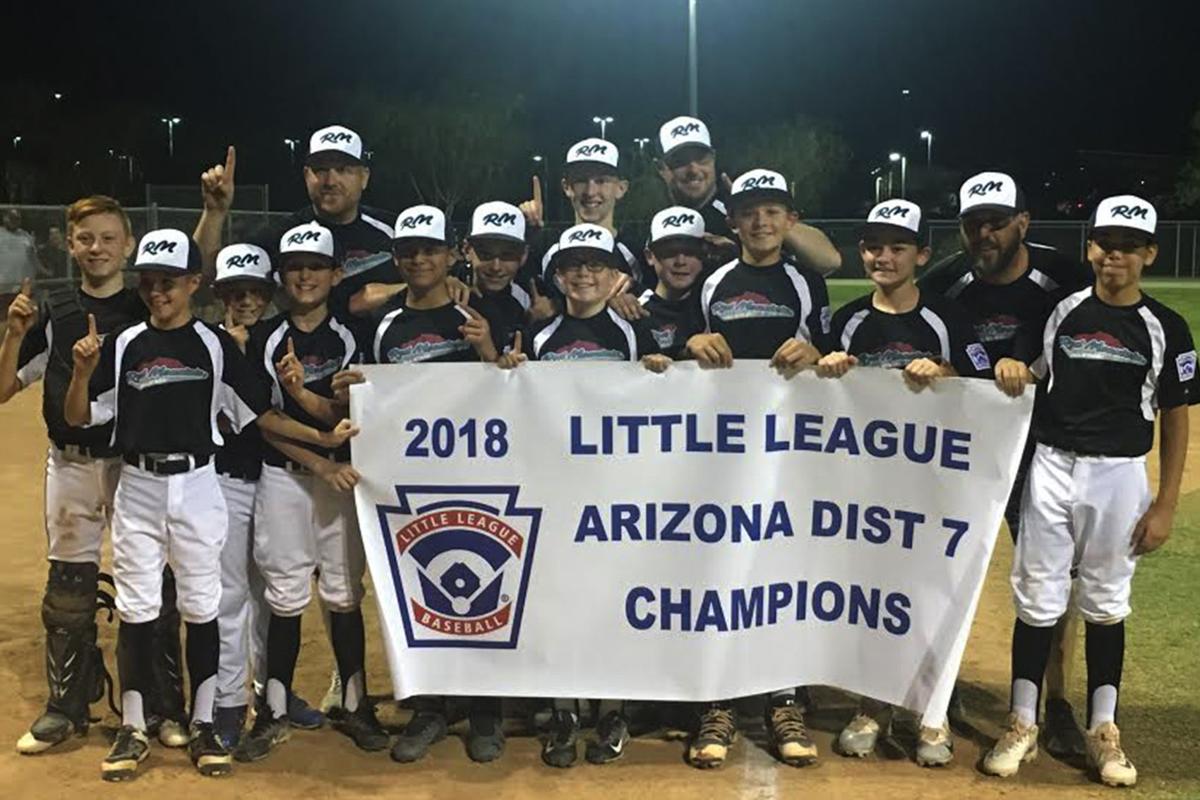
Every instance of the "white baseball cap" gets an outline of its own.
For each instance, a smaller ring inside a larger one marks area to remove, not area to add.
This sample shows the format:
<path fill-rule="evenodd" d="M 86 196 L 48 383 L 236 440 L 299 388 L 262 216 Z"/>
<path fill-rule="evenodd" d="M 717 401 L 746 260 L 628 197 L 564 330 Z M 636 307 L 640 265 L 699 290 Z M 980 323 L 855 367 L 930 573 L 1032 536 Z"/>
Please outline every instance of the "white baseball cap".
<path fill-rule="evenodd" d="M 272 282 L 272 265 L 268 253 L 262 248 L 253 244 L 234 244 L 222 248 L 217 254 L 214 284 L 237 280 L 253 280 L 267 282 Z"/>
<path fill-rule="evenodd" d="M 960 188 L 959 216 L 962 217 L 971 212 L 981 210 L 995 210 L 1010 213 L 1020 213 L 1026 210 L 1025 198 L 1023 192 L 1012 177 L 1004 172 L 985 171 L 968 178 Z"/>
<path fill-rule="evenodd" d="M 334 155 L 338 154 L 356 163 L 364 163 L 362 141 L 360 136 L 351 129 L 338 125 L 333 125 L 318 130 L 310 136 L 309 151 L 305 163 L 311 163 L 317 155 Z"/>
<path fill-rule="evenodd" d="M 619 164 L 619 148 L 611 142 L 598 138 L 588 138 L 575 143 L 567 151 L 564 169 L 569 170 L 573 167 L 586 165 L 593 166 L 598 166 L 617 175 Z"/>
<path fill-rule="evenodd" d="M 568 257 L 582 252 L 597 257 L 616 270 L 623 270 L 626 266 L 623 256 L 618 252 L 614 237 L 606 228 L 590 223 L 584 223 L 567 228 L 560 236 L 557 248 L 549 262 L 549 271 L 552 275 Z"/>
<path fill-rule="evenodd" d="M 467 239 L 489 239 L 525 243 L 526 220 L 519 208 L 509 203 L 501 201 L 492 201 L 481 204 L 474 209 Z"/>
<path fill-rule="evenodd" d="M 696 118 L 688 116 L 678 116 L 668 121 L 661 126 L 659 132 L 659 145 L 665 161 L 672 153 L 685 147 L 702 148 L 711 152 L 713 148 L 709 131 L 704 122 Z"/>
<path fill-rule="evenodd" d="M 915 203 L 902 199 L 894 199 L 879 203 L 872 208 L 867 217 L 864 234 L 871 229 L 898 230 L 911 235 L 920 242 L 924 239 L 923 215 L 920 207 Z"/>
<path fill-rule="evenodd" d="M 786 180 L 780 173 L 766 169 L 752 169 L 740 175 L 732 184 L 729 200 L 730 211 L 732 212 L 738 207 L 753 201 L 763 200 L 781 203 L 794 210 L 794 202 Z"/>
<path fill-rule="evenodd" d="M 699 240 L 703 240 L 706 231 L 703 217 L 698 211 L 682 206 L 672 206 L 657 212 L 651 222 L 650 245 L 666 240 L 680 238 Z"/>
<path fill-rule="evenodd" d="M 333 236 L 330 230 L 315 221 L 291 228 L 282 235 L 279 245 L 279 267 L 282 268 L 289 256 L 299 254 L 318 255 L 328 260 L 331 264 L 336 262 Z"/>
<path fill-rule="evenodd" d="M 147 233 L 140 239 L 134 264 L 127 268 L 131 270 L 155 270 L 168 272 L 195 273 L 201 271 L 201 259 L 199 251 L 188 234 L 176 229 L 158 229 Z"/>
<path fill-rule="evenodd" d="M 1125 229 L 1132 230 L 1145 234 L 1152 239 L 1156 236 L 1157 211 L 1149 201 L 1134 195 L 1120 195 L 1106 198 L 1101 201 L 1092 216 L 1089 229 L 1093 232 L 1098 229 Z"/>
<path fill-rule="evenodd" d="M 430 240 L 449 245 L 453 243 L 453 230 L 448 226 L 444 211 L 429 205 L 416 205 L 403 210 L 397 218 L 394 228 L 393 242 L 405 239 L 419 239 Z"/>

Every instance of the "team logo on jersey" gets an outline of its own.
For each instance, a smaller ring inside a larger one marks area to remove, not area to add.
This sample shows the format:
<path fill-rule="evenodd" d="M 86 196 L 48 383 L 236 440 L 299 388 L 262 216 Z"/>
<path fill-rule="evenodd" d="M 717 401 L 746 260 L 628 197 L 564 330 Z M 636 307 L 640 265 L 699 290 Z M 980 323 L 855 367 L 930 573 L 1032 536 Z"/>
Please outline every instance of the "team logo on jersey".
<path fill-rule="evenodd" d="M 412 363 L 432 360 L 470 348 L 470 344 L 462 339 L 454 339 L 448 340 L 438 334 L 430 333 L 424 333 L 397 346 L 389 348 L 386 352 L 387 363 Z"/>
<path fill-rule="evenodd" d="M 1062 335 L 1058 337 L 1059 348 L 1070 358 L 1076 359 L 1105 361 L 1143 366 L 1148 362 L 1144 355 L 1128 348 L 1117 338 L 1105 332 L 1077 334 L 1073 336 Z"/>
<path fill-rule="evenodd" d="M 343 268 L 344 277 L 358 274 L 392 261 L 392 255 L 387 252 L 379 252 L 371 253 L 360 251 L 349 251 L 346 256 Z"/>
<path fill-rule="evenodd" d="M 885 344 L 875 351 L 858 354 L 859 365 L 866 366 L 898 369 L 906 367 L 910 362 L 923 358 L 934 360 L 940 357 L 928 351 L 920 350 L 906 342 L 893 341 Z"/>
<path fill-rule="evenodd" d="M 201 381 L 209 378 L 209 372 L 201 368 L 187 366 L 176 359 L 167 357 L 157 357 L 140 362 L 134 369 L 125 372 L 125 380 L 127 385 L 139 391 L 149 388 L 170 383 L 192 381 Z"/>
<path fill-rule="evenodd" d="M 1015 317 L 1006 315 L 994 315 L 974 325 L 975 332 L 980 342 L 992 342 L 1009 340 L 1016 336 L 1020 326 L 1020 320 Z"/>
<path fill-rule="evenodd" d="M 832 311 L 831 306 L 827 305 L 821 308 L 820 313 L 820 321 L 823 333 L 828 335 L 831 331 Z"/>
<path fill-rule="evenodd" d="M 766 296 L 756 292 L 747 291 L 723 300 L 712 303 L 710 310 L 712 315 L 723 321 L 731 321 L 756 318 L 788 318 L 796 316 L 796 312 L 792 307 L 774 303 Z"/>
<path fill-rule="evenodd" d="M 677 325 L 673 323 L 667 323 L 660 327 L 651 329 L 651 333 L 659 348 L 664 351 L 668 350 L 674 347 L 677 333 Z"/>
<path fill-rule="evenodd" d="M 496 648 L 516 649 L 542 512 L 541 508 L 519 508 L 517 486 L 396 486 L 398 504 L 375 506 L 408 647 Z"/>
<path fill-rule="evenodd" d="M 582 340 L 576 340 L 550 351 L 545 351 L 539 355 L 540 360 L 547 361 L 555 361 L 564 360 L 623 361 L 628 360 L 627 356 L 620 351 L 603 347 L 595 342 Z"/>
<path fill-rule="evenodd" d="M 976 342 L 972 342 L 967 345 L 965 349 L 967 356 L 977 371 L 985 371 L 991 368 L 991 364 L 989 356 L 986 350 L 982 344 Z"/>
<path fill-rule="evenodd" d="M 304 383 L 306 384 L 318 381 L 326 377 L 332 376 L 341 369 L 341 361 L 336 358 L 324 359 L 320 356 L 314 354 L 305 356 L 299 359 L 304 371 Z"/>
<path fill-rule="evenodd" d="M 1195 349 L 1176 355 L 1176 364 L 1179 381 L 1184 382 L 1192 380 L 1195 376 L 1197 358 Z"/>

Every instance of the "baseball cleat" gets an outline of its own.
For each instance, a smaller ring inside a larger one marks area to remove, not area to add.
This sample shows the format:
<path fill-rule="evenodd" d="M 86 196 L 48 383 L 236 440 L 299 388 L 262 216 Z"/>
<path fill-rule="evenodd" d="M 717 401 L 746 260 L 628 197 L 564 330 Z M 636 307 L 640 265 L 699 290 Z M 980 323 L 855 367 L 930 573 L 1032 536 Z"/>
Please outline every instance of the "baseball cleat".
<path fill-rule="evenodd" d="M 231 751 L 235 749 L 240 741 L 244 728 L 247 715 L 247 707 L 243 705 L 231 707 L 216 707 L 214 714 L 214 727 L 218 738 L 225 747 Z"/>
<path fill-rule="evenodd" d="M 921 727 L 918 737 L 915 759 L 918 765 L 924 767 L 936 767 L 948 765 L 953 759 L 953 741 L 950 735 L 949 723 L 947 719 L 940 728 Z"/>
<path fill-rule="evenodd" d="M 272 749 L 290 738 L 290 725 L 286 718 L 276 717 L 265 700 L 260 698 L 257 705 L 254 722 L 249 731 L 244 734 L 233 755 L 239 762 L 251 762 L 260 760 L 266 757 Z"/>
<path fill-rule="evenodd" d="M 998 741 L 985 756 L 981 766 L 983 773 L 1000 777 L 1010 777 L 1017 773 L 1022 763 L 1034 760 L 1038 754 L 1038 728 L 1037 724 L 1027 725 L 1022 723 L 1015 714 L 1009 713 L 1007 727 Z"/>
<path fill-rule="evenodd" d="M 342 710 L 342 699 L 343 689 L 339 671 L 335 668 L 332 672 L 330 686 L 322 700 L 319 709 L 327 718 L 331 718 L 340 714 Z"/>
<path fill-rule="evenodd" d="M 471 760 L 481 764 L 498 759 L 503 753 L 505 745 L 505 738 L 502 728 L 501 720 L 490 714 L 472 714 L 469 718 L 469 727 L 466 744 L 466 750 Z"/>
<path fill-rule="evenodd" d="M 1120 731 L 1114 723 L 1106 722 L 1089 731 L 1086 740 L 1088 763 L 1096 772 L 1101 782 L 1109 786 L 1118 787 L 1135 786 L 1137 779 L 1137 770 L 1124 753 L 1120 745 Z"/>
<path fill-rule="evenodd" d="M 123 725 L 118 731 L 115 740 L 101 766 L 101 777 L 107 781 L 123 781 L 135 778 L 139 764 L 148 757 L 150 748 L 148 736 L 144 732 L 128 725 Z"/>
<path fill-rule="evenodd" d="M 194 722 L 190 725 L 188 748 L 189 757 L 199 773 L 204 776 L 217 776 L 229 774 L 232 770 L 232 756 L 217 737 L 212 723 L 204 722 Z"/>
<path fill-rule="evenodd" d="M 569 768 L 577 762 L 577 742 L 579 730 L 578 718 L 574 713 L 564 710 L 556 710 L 548 727 L 547 737 L 544 741 L 541 756 L 544 763 L 549 766 L 559 768 Z"/>
<path fill-rule="evenodd" d="M 365 751 L 372 752 L 386 749 L 390 741 L 390 736 L 377 720 L 372 705 L 365 700 L 354 712 L 344 711 L 331 722 L 335 729 L 351 738 L 357 747 Z"/>
<path fill-rule="evenodd" d="M 1070 703 L 1063 698 L 1050 698 L 1046 700 L 1041 746 L 1051 755 L 1061 758 L 1079 758 L 1087 755 L 1087 744 L 1084 734 L 1076 720 Z"/>
<path fill-rule="evenodd" d="M 391 758 L 400 763 L 411 763 L 423 758 L 428 752 L 431 746 L 445 737 L 447 733 L 447 722 L 443 713 L 427 711 L 417 711 L 407 724 L 391 750 Z"/>
<path fill-rule="evenodd" d="M 321 711 L 310 706 L 308 702 L 294 693 L 289 692 L 287 696 L 287 717 L 293 727 L 303 730 L 316 730 L 323 726 L 325 718 Z M 340 685 L 339 688 L 339 703 L 340 701 Z"/>
<path fill-rule="evenodd" d="M 772 701 L 767 707 L 765 720 L 769 739 L 781 761 L 791 766 L 806 766 L 816 762 L 818 755 L 817 747 L 808 736 L 803 714 L 791 696 L 783 699 Z"/>
<path fill-rule="evenodd" d="M 612 762 L 624 756 L 625 747 L 630 738 L 627 719 L 619 711 L 610 711 L 596 725 L 597 740 L 588 742 L 585 749 L 585 758 L 589 763 L 602 764 Z"/>
<path fill-rule="evenodd" d="M 157 737 L 162 745 L 169 748 L 182 748 L 188 745 L 190 738 L 186 725 L 182 722 L 174 719 L 164 718 L 158 726 Z"/>
<path fill-rule="evenodd" d="M 716 768 L 722 766 L 730 748 L 736 740 L 737 734 L 733 710 L 725 707 L 711 706 L 704 711 L 701 717 L 698 733 L 688 749 L 687 759 L 690 764 L 698 768 L 705 769 Z"/>
<path fill-rule="evenodd" d="M 837 743 L 839 753 L 845 756 L 862 758 L 869 755 L 873 752 L 881 730 L 879 723 L 872 717 L 859 711 L 840 732 Z"/>
<path fill-rule="evenodd" d="M 47 710 L 32 724 L 29 730 L 18 740 L 17 751 L 22 754 L 29 755 L 41 753 L 65 741 L 74 735 L 84 736 L 87 731 L 86 726 L 77 727 L 68 717 L 56 711 Z"/>

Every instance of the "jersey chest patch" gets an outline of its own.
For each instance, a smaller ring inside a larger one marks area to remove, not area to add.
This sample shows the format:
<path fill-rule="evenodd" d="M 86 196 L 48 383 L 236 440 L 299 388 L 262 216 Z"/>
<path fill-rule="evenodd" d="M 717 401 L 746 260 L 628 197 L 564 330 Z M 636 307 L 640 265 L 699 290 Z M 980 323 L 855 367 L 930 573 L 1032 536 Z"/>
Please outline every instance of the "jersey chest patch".
<path fill-rule="evenodd" d="M 725 322 L 747 319 L 770 318 L 792 318 L 797 314 L 793 308 L 772 302 L 767 296 L 757 292 L 747 291 L 728 298 L 713 302 L 710 311 L 713 316 Z"/>
<path fill-rule="evenodd" d="M 139 391 L 154 387 L 171 383 L 208 380 L 209 372 L 201 368 L 188 366 L 175 359 L 167 357 L 157 357 L 142 361 L 133 369 L 125 371 L 125 381 L 128 386 Z"/>
<path fill-rule="evenodd" d="M 1092 360 L 1143 366 L 1148 363 L 1146 356 L 1127 347 L 1120 339 L 1106 332 L 1092 332 L 1069 335 L 1059 335 L 1057 340 L 1059 348 L 1068 358 L 1079 360 Z"/>
<path fill-rule="evenodd" d="M 551 350 L 545 351 L 538 357 L 543 361 L 580 360 L 624 361 L 627 357 L 620 351 L 604 347 L 597 343 L 585 340 L 576 340 Z"/>
<path fill-rule="evenodd" d="M 408 363 L 426 361 L 469 349 L 471 344 L 462 339 L 447 339 L 435 333 L 424 333 L 398 345 L 390 347 L 385 351 L 385 356 L 388 363 Z"/>

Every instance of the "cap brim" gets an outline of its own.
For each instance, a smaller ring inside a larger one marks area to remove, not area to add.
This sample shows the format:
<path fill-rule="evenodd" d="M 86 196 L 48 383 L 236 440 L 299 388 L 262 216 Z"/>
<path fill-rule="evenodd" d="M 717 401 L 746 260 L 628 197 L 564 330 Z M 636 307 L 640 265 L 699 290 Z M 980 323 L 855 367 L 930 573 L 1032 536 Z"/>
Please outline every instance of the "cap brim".
<path fill-rule="evenodd" d="M 274 280 L 271 274 L 265 275 L 229 275 L 214 279 L 211 284 L 214 286 L 241 281 L 257 282 L 272 285 L 274 284 Z"/>
<path fill-rule="evenodd" d="M 319 259 L 330 266 L 337 266 L 337 260 L 333 257 L 323 253 L 303 251 L 294 251 L 280 254 L 276 267 L 276 271 L 281 271 L 287 267 L 290 263 L 301 257 L 306 257 L 315 259 Z"/>
<path fill-rule="evenodd" d="M 669 161 L 672 156 L 688 149 L 695 149 L 707 155 L 715 152 L 715 148 L 710 145 L 706 145 L 700 142 L 684 142 L 673 146 L 662 154 L 662 161 Z"/>
<path fill-rule="evenodd" d="M 916 233 L 911 229 L 904 226 L 881 222 L 874 221 L 865 223 L 860 230 L 860 238 L 864 238 L 872 233 L 889 234 L 894 235 L 898 234 L 919 243 L 925 238 L 925 232 L 922 226 Z"/>
<path fill-rule="evenodd" d="M 466 238 L 468 242 L 477 241 L 493 241 L 508 242 L 525 246 L 526 240 L 500 233 L 483 233 L 481 234 L 469 234 Z"/>
<path fill-rule="evenodd" d="M 1089 239 L 1093 237 L 1096 233 L 1110 232 L 1119 232 L 1125 234 L 1133 234 L 1143 238 L 1149 243 L 1156 241 L 1156 234 L 1148 232 L 1143 229 L 1130 226 L 1118 225 L 1105 225 L 1099 226 L 1093 225 L 1089 227 L 1088 234 Z"/>
<path fill-rule="evenodd" d="M 564 176 L 568 180 L 582 172 L 619 176 L 619 172 L 618 168 L 606 162 L 583 160 L 569 162 L 564 164 L 563 169 Z"/>
<path fill-rule="evenodd" d="M 554 274 L 568 257 L 584 254 L 602 261 L 614 269 L 621 271 L 625 265 L 623 258 L 617 252 L 610 252 L 599 248 L 587 247 L 572 247 L 565 250 L 559 249 L 551 259 L 548 268 L 550 274 Z"/>
<path fill-rule="evenodd" d="M 695 236 L 687 234 L 671 234 L 648 241 L 647 245 L 652 248 L 657 245 L 668 242 L 675 241 L 683 241 L 692 242 L 702 247 L 706 240 L 701 236 Z"/>
<path fill-rule="evenodd" d="M 727 206 L 731 214 L 750 205 L 769 202 L 781 204 L 794 211 L 796 208 L 794 199 L 790 193 L 779 189 L 754 189 L 731 195 L 727 202 Z"/>
<path fill-rule="evenodd" d="M 307 154 L 304 162 L 305 166 L 313 167 L 325 165 L 333 166 L 350 164 L 357 165 L 363 165 L 366 161 L 339 150 L 322 150 Z"/>
<path fill-rule="evenodd" d="M 426 236 L 397 236 L 392 239 L 393 246 L 399 243 L 406 242 L 427 242 L 437 245 L 449 247 L 453 246 L 453 241 L 449 240 Z"/>
<path fill-rule="evenodd" d="M 1005 213 L 1014 214 L 1021 213 L 1022 209 L 1018 209 L 1016 206 L 1001 204 L 989 203 L 985 203 L 972 206 L 968 209 L 960 211 L 959 216 L 960 219 L 979 211 L 997 211 Z"/>
<path fill-rule="evenodd" d="M 153 263 L 135 263 L 127 266 L 125 270 L 134 272 L 153 271 L 180 274 L 196 274 L 201 272 L 201 268 L 199 264 L 195 265 L 190 265 L 186 268 L 182 269 L 176 265 L 171 264 Z"/>

